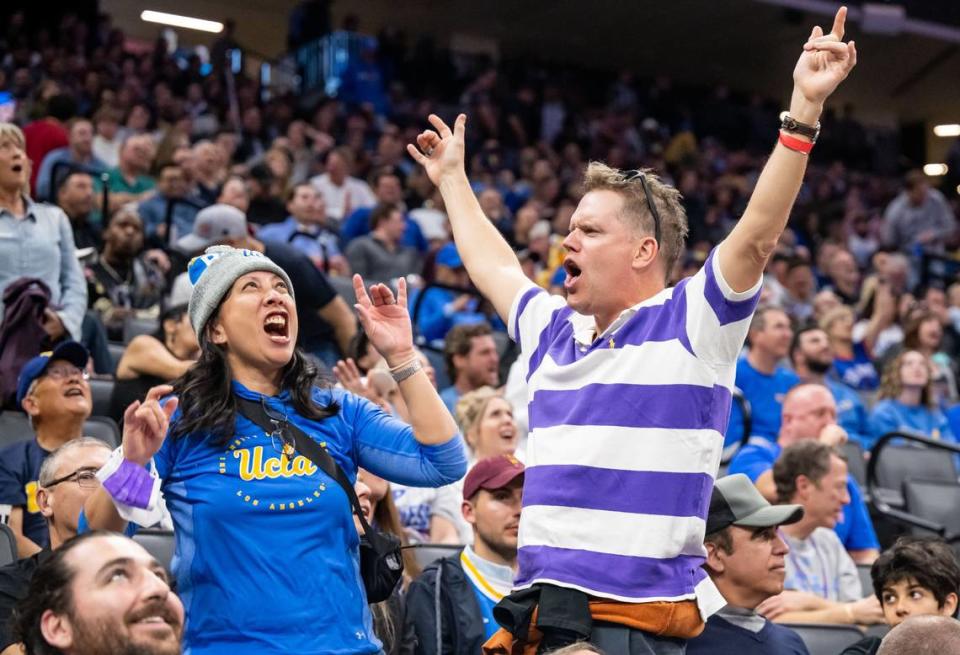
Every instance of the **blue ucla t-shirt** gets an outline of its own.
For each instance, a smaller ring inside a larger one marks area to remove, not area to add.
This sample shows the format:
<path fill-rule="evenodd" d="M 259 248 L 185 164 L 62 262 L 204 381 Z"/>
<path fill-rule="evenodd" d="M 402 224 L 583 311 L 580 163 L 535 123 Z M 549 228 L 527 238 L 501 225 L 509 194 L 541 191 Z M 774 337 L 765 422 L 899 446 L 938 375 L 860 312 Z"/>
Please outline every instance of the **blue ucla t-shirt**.
<path fill-rule="evenodd" d="M 885 399 L 877 402 L 872 409 L 869 420 L 870 431 L 869 440 L 865 447 L 871 448 L 882 435 L 894 431 L 902 431 L 910 433 L 916 433 L 929 438 L 952 442 L 956 440 L 945 415 L 937 409 L 921 405 L 911 406 L 894 399 Z"/>
<path fill-rule="evenodd" d="M 757 370 L 743 357 L 737 363 L 735 383 L 749 403 L 751 414 L 751 435 L 761 436 L 774 441 L 778 438 L 781 421 L 782 404 L 786 393 L 800 382 L 799 377 L 793 372 L 783 367 L 777 367 L 771 376 Z M 739 443 L 743 434 L 743 416 L 738 404 L 733 402 L 730 420 L 725 439 L 725 447 Z"/>
<path fill-rule="evenodd" d="M 12 509 L 19 507 L 23 510 L 22 534 L 42 548 L 49 547 L 49 531 L 46 520 L 40 512 L 36 499 L 39 471 L 42 464 L 50 453 L 41 447 L 34 438 L 14 443 L 0 450 L 0 522 L 7 523 Z"/>
<path fill-rule="evenodd" d="M 834 369 L 840 380 L 857 391 L 873 391 L 878 388 L 880 380 L 878 373 L 862 342 L 856 342 L 853 347 L 853 357 L 849 359 L 834 358 Z"/>
<path fill-rule="evenodd" d="M 380 644 L 375 636 L 359 570 L 358 539 L 347 495 L 336 483 L 301 454 L 291 461 L 280 455 L 280 446 L 251 421 L 238 414 L 235 434 L 221 447 L 200 433 L 176 439 L 168 437 L 154 459 L 167 505 L 174 521 L 176 544 L 172 567 L 188 617 L 184 637 L 184 654 L 195 655 L 297 653 L 302 655 L 380 653 Z M 353 481 L 359 465 L 375 474 L 410 486 L 438 486 L 458 480 L 465 472 L 466 464 L 459 436 L 440 446 L 422 446 L 413 437 L 413 429 L 364 399 L 339 390 L 314 389 L 314 400 L 323 407 L 334 401 L 341 407 L 336 415 L 318 422 L 297 416 L 286 392 L 276 397 L 263 397 L 234 382 L 235 394 L 258 402 L 264 398 L 272 414 L 283 415 L 322 445 Z"/>

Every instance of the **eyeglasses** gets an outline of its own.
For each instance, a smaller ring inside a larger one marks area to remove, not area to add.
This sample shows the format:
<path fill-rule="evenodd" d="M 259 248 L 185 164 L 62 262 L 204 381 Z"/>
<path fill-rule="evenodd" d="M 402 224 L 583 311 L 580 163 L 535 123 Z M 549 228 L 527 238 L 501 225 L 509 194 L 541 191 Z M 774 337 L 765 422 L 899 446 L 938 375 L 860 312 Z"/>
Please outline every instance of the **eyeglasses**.
<path fill-rule="evenodd" d="M 89 380 L 89 373 L 75 366 L 63 365 L 47 368 L 44 374 L 47 377 L 56 380 L 68 379 L 72 377 L 79 377 L 84 380 Z"/>
<path fill-rule="evenodd" d="M 654 222 L 654 235 L 659 249 L 661 245 L 661 220 L 648 185 L 645 173 L 640 170 L 636 169 L 623 172 L 623 182 L 630 182 L 636 179 L 639 179 L 645 195 L 646 201 Z"/>
<path fill-rule="evenodd" d="M 46 484 L 40 484 L 44 488 L 49 489 L 63 482 L 70 481 L 76 481 L 81 488 L 95 488 L 100 484 L 96 476 L 97 468 L 85 467 L 77 470 L 65 476 L 53 480 Z"/>
<path fill-rule="evenodd" d="M 272 413 L 265 402 L 260 402 L 264 410 L 274 427 L 274 430 L 267 435 L 271 440 L 271 445 L 274 451 L 280 455 L 286 456 L 288 460 L 292 460 L 296 454 L 295 444 L 292 438 L 287 432 L 286 427 L 288 420 L 286 416 L 277 417 Z"/>

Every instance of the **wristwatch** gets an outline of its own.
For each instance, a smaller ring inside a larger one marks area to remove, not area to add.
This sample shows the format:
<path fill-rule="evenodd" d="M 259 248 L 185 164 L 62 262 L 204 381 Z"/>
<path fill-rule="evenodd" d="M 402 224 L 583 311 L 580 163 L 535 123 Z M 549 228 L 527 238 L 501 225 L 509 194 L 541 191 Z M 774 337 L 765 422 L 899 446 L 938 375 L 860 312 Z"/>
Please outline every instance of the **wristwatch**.
<path fill-rule="evenodd" d="M 819 121 L 813 126 L 802 123 L 791 117 L 787 111 L 783 111 L 780 115 L 781 122 L 780 129 L 786 132 L 802 135 L 810 139 L 815 143 L 820 133 L 821 125 Z"/>
<path fill-rule="evenodd" d="M 408 378 L 418 371 L 422 370 L 422 364 L 418 357 L 395 369 L 390 369 L 390 373 L 395 382 L 399 383 Z"/>

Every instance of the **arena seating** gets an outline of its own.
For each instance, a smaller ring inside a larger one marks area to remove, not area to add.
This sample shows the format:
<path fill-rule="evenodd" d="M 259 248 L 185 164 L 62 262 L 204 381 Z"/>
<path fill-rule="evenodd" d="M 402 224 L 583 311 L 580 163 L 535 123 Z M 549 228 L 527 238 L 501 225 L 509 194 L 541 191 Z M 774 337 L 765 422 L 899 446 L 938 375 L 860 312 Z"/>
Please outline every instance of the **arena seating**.
<path fill-rule="evenodd" d="M 162 564 L 169 569 L 173 557 L 175 546 L 175 539 L 172 531 L 166 530 L 154 530 L 142 530 L 136 533 L 133 538 Z"/>
<path fill-rule="evenodd" d="M 836 655 L 845 649 L 863 638 L 863 634 L 858 627 L 850 625 L 808 624 L 784 624 L 799 634 L 811 655 Z"/>
<path fill-rule="evenodd" d="M 120 445 L 121 441 L 121 433 L 119 427 L 111 418 L 104 416 L 99 416 L 93 415 L 84 424 L 84 435 L 98 438 L 106 442 L 112 447 L 116 447 Z"/>
<path fill-rule="evenodd" d="M 110 408 L 110 399 L 114 385 L 114 381 L 109 379 L 90 378 L 89 382 L 92 398 L 92 416 L 108 416 Z"/>
<path fill-rule="evenodd" d="M 30 425 L 28 417 L 26 413 L 10 410 L 4 410 L 0 416 L 0 448 L 33 436 L 33 431 Z"/>
<path fill-rule="evenodd" d="M 876 472 L 877 484 L 889 498 L 888 502 L 892 507 L 904 508 L 903 496 L 904 482 L 910 479 L 936 480 L 955 483 L 957 479 L 957 471 L 953 458 L 942 451 L 924 448 L 889 446 L 876 456 Z"/>
<path fill-rule="evenodd" d="M 960 537 L 960 483 L 939 480 L 907 479 L 904 483 L 904 493 L 906 509 L 909 513 L 934 522 L 943 526 L 945 530 L 943 535 L 947 538 L 954 537 Z M 916 526 L 911 529 L 916 534 L 929 536 L 930 532 Z"/>

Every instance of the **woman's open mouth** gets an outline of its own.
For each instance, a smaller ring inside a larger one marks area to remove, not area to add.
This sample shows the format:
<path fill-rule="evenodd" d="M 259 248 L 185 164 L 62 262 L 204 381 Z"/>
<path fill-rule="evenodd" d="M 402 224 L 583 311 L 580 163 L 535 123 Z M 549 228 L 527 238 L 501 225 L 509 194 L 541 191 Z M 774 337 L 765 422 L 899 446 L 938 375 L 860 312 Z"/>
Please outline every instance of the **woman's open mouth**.
<path fill-rule="evenodd" d="M 282 312 L 273 312 L 268 314 L 264 322 L 264 330 L 272 342 L 280 344 L 285 344 L 290 341 L 288 316 Z"/>

